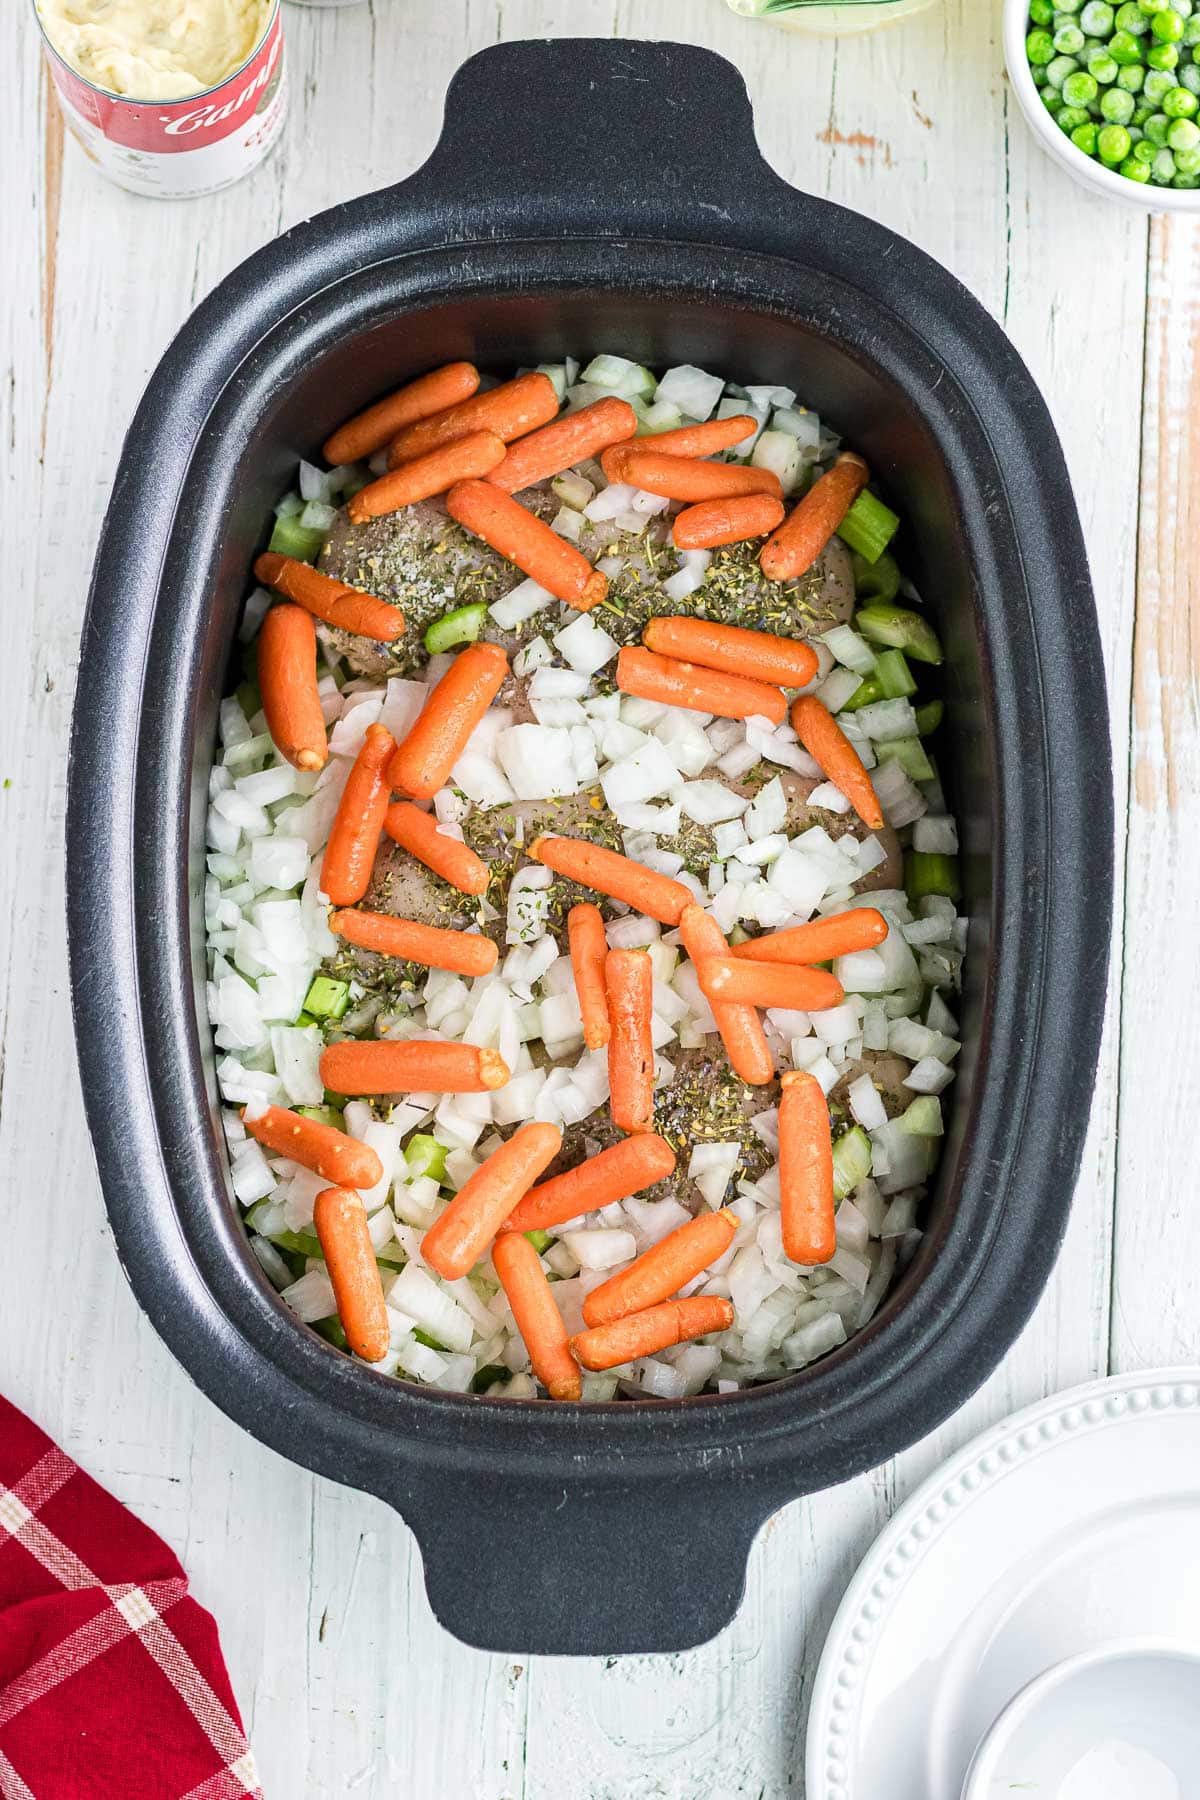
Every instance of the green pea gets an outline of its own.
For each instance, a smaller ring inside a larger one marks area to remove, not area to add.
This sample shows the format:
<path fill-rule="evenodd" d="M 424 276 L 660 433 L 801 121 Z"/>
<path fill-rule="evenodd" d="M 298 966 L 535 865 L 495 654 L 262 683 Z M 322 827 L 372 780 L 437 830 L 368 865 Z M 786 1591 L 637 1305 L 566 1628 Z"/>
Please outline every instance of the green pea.
<path fill-rule="evenodd" d="M 1156 14 L 1151 19 L 1151 33 L 1161 42 L 1175 44 L 1184 36 L 1185 22 L 1181 15 L 1169 8 Z"/>
<path fill-rule="evenodd" d="M 1145 61 L 1152 70 L 1173 71 L 1178 65 L 1179 53 L 1175 44 L 1154 42 L 1146 53 Z"/>
<path fill-rule="evenodd" d="M 1195 13 L 1186 21 L 1183 41 L 1185 45 L 1192 46 L 1200 45 L 1200 14 Z"/>
<path fill-rule="evenodd" d="M 1139 63 L 1118 69 L 1117 84 L 1119 88 L 1132 94 L 1136 94 L 1141 91 L 1145 78 L 1145 70 Z"/>
<path fill-rule="evenodd" d="M 1130 153 L 1132 147 L 1129 133 L 1121 124 L 1109 124 L 1100 129 L 1097 135 L 1097 150 L 1101 161 L 1110 166 L 1115 166 L 1123 162 Z"/>
<path fill-rule="evenodd" d="M 1085 34 L 1073 23 L 1056 30 L 1053 41 L 1056 49 L 1060 54 L 1076 55 L 1085 48 Z M 1180 21 L 1180 29 L 1182 32 L 1182 21 Z"/>
<path fill-rule="evenodd" d="M 1049 0 L 1030 0 L 1030 21 L 1035 26 L 1046 26 L 1053 20 L 1054 9 Z"/>
<path fill-rule="evenodd" d="M 1136 126 L 1144 127 L 1148 119 L 1154 113 L 1154 108 L 1146 102 L 1139 102 L 1135 107 L 1131 123 Z"/>
<path fill-rule="evenodd" d="M 1155 186 L 1169 186 L 1174 179 L 1176 172 L 1174 157 L 1170 149 L 1162 148 L 1157 154 L 1151 167 L 1151 179 Z"/>
<path fill-rule="evenodd" d="M 1085 107 L 1097 97 L 1098 85 L 1093 77 L 1085 71 L 1078 71 L 1069 75 L 1062 84 L 1063 97 L 1070 106 Z"/>
<path fill-rule="evenodd" d="M 1109 53 L 1106 46 L 1098 46 L 1089 51 L 1087 57 L 1087 69 L 1101 86 L 1107 86 L 1117 81 L 1119 66 Z"/>
<path fill-rule="evenodd" d="M 1101 97 L 1100 105 L 1103 118 L 1107 121 L 1124 127 L 1132 120 L 1135 109 L 1135 102 L 1133 96 L 1124 90 L 1115 87 L 1107 90 Z"/>
<path fill-rule="evenodd" d="M 1162 100 L 1177 84 L 1168 73 L 1151 70 L 1147 75 L 1143 88 L 1144 99 L 1156 107 L 1160 105 Z"/>
<path fill-rule="evenodd" d="M 1091 121 L 1078 127 L 1070 134 L 1072 143 L 1087 155 L 1093 157 L 1096 153 L 1098 131 L 1095 123 Z"/>
<path fill-rule="evenodd" d="M 1104 0 L 1087 0 L 1080 13 L 1080 23 L 1084 31 L 1091 36 L 1106 38 L 1114 28 L 1114 8 Z"/>
<path fill-rule="evenodd" d="M 1179 83 L 1188 91 L 1200 98 L 1200 65 L 1192 64 L 1182 68 L 1179 72 Z"/>
<path fill-rule="evenodd" d="M 1194 150 L 1200 143 L 1200 129 L 1192 119 L 1178 118 L 1172 121 L 1168 129 L 1166 140 L 1167 146 L 1173 151 L 1178 150 L 1186 152 Z"/>
<path fill-rule="evenodd" d="M 1088 114 L 1084 109 L 1064 104 L 1057 116 L 1057 122 L 1061 129 L 1068 135 L 1078 127 L 1089 122 Z"/>
<path fill-rule="evenodd" d="M 1040 28 L 1031 31 L 1028 35 L 1026 41 L 1027 56 L 1031 64 L 1049 64 L 1055 56 L 1054 40 L 1048 31 Z"/>
<path fill-rule="evenodd" d="M 1162 110 L 1169 118 L 1182 119 L 1189 119 L 1195 114 L 1200 103 L 1195 95 L 1180 85 L 1163 97 Z"/>
<path fill-rule="evenodd" d="M 1196 175 L 1189 176 L 1177 174 L 1171 184 L 1174 189 L 1184 189 L 1191 190 L 1200 189 L 1200 176 Z"/>
<path fill-rule="evenodd" d="M 1144 138 L 1134 145 L 1133 160 L 1145 163 L 1148 167 L 1152 164 L 1157 154 L 1157 147 L 1148 139 Z"/>
<path fill-rule="evenodd" d="M 1061 89 L 1067 77 L 1079 70 L 1079 63 L 1071 56 L 1056 56 L 1049 64 L 1045 65 L 1046 78 L 1051 86 Z"/>
<path fill-rule="evenodd" d="M 1163 113 L 1154 113 L 1145 123 L 1146 136 L 1158 149 L 1166 145 L 1169 122 Z"/>
<path fill-rule="evenodd" d="M 1131 143 L 1135 145 L 1144 138 L 1144 132 L 1138 127 L 1131 125 L 1126 127 L 1127 133 L 1130 138 Z"/>
<path fill-rule="evenodd" d="M 1192 16 L 1195 9 L 1193 0 L 1170 0 L 1172 8 L 1186 20 Z"/>
<path fill-rule="evenodd" d="M 1136 38 L 1127 30 L 1121 29 L 1115 32 L 1108 45 L 1109 52 L 1118 65 L 1127 65 L 1141 62 L 1141 50 Z M 1035 58 L 1031 50 L 1031 60 L 1048 61 L 1049 57 L 1039 55 Z M 1049 40 L 1052 52 L 1053 48 L 1052 40 Z"/>
<path fill-rule="evenodd" d="M 1175 153 L 1177 169 L 1179 173 L 1186 175 L 1200 174 L 1200 147 L 1189 150 L 1176 149 Z"/>
<path fill-rule="evenodd" d="M 1072 15 L 1079 12 L 1085 0 L 1059 0 L 1056 9 L 1056 22 L 1065 22 L 1062 15 Z"/>
<path fill-rule="evenodd" d="M 1141 36 L 1148 32 L 1149 28 L 1148 20 L 1139 7 L 1132 0 L 1128 0 L 1119 7 L 1115 16 L 1115 23 L 1117 28 L 1135 36 Z"/>
<path fill-rule="evenodd" d="M 1146 163 L 1130 158 L 1120 165 L 1120 174 L 1131 180 L 1140 184 L 1148 183 L 1150 179 L 1150 169 Z"/>
<path fill-rule="evenodd" d="M 1152 19 L 1154 15 L 1166 10 L 1169 5 L 1169 0 L 1138 0 L 1139 10 Z"/>

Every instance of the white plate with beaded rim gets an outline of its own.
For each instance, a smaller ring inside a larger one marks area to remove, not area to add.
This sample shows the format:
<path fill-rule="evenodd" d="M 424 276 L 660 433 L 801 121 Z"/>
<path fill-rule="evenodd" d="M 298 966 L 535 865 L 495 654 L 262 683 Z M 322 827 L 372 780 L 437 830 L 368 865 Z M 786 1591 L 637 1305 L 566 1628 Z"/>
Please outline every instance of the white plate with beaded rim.
<path fill-rule="evenodd" d="M 1036 1403 L 985 1433 L 943 1465 L 891 1520 L 856 1573 L 834 1619 L 815 1680 L 806 1751 L 807 1800 L 957 1800 L 975 1748 L 1002 1710 L 1028 1682 L 1055 1663 L 1116 1640 L 1152 1637 L 1200 1651 L 1200 1367 L 1117 1375 Z"/>

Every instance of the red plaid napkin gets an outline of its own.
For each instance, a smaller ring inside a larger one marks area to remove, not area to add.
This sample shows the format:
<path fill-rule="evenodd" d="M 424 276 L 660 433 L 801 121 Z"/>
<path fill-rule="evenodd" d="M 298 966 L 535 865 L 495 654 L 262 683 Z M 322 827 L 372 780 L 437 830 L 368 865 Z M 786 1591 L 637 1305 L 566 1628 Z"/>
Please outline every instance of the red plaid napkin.
<path fill-rule="evenodd" d="M 13 1800 L 262 1800 L 261 1788 L 230 1686 L 213 1618 L 189 1597 L 183 1569 L 165 1544 L 80 1469 L 16 1408 L 0 1398 L 0 1796 Z"/>

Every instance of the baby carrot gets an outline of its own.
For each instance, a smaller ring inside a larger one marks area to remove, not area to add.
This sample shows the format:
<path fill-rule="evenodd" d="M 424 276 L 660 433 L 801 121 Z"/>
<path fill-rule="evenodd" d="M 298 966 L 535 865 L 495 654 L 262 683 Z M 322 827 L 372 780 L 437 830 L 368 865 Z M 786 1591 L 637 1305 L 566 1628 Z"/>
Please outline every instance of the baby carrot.
<path fill-rule="evenodd" d="M 453 766 L 508 675 L 508 657 L 498 645 L 475 642 L 460 652 L 433 689 L 413 727 L 397 747 L 388 772 L 390 785 L 417 799 L 430 799 L 446 782 Z"/>
<path fill-rule="evenodd" d="M 674 705 L 731 718 L 764 716 L 779 725 L 788 711 L 783 693 L 775 687 L 684 661 L 663 657 L 635 646 L 625 646 L 618 655 L 617 686 L 623 692 L 665 705 Z"/>
<path fill-rule="evenodd" d="M 266 552 L 255 561 L 255 575 L 258 580 L 332 626 L 384 643 L 393 642 L 403 634 L 406 619 L 400 609 L 368 593 L 348 586 L 327 576 L 308 564 L 276 553 Z"/>
<path fill-rule="evenodd" d="M 779 1115 L 779 1163 L 783 1249 L 790 1260 L 806 1267 L 828 1262 L 836 1250 L 834 1179 L 829 1115 L 825 1095 L 813 1074 L 796 1071 L 783 1074 Z"/>
<path fill-rule="evenodd" d="M 579 1401 L 583 1388 L 579 1368 L 570 1351 L 567 1331 L 534 1245 L 521 1232 L 505 1232 L 496 1238 L 492 1251 L 493 1263 L 511 1307 L 518 1330 L 528 1350 L 533 1372 L 554 1400 Z"/>
<path fill-rule="evenodd" d="M 365 949 L 471 977 L 484 976 L 495 967 L 498 959 L 497 946 L 489 939 L 475 932 L 436 928 L 397 916 L 360 910 L 344 910 L 331 913 L 329 924 L 334 934 Z"/>
<path fill-rule="evenodd" d="M 549 1230 L 574 1218 L 637 1193 L 672 1174 L 676 1165 L 676 1155 L 669 1142 L 654 1132 L 647 1132 L 622 1140 L 583 1163 L 532 1188 L 510 1216 L 504 1229 L 518 1231 Z"/>
<path fill-rule="evenodd" d="M 644 1253 L 635 1262 L 594 1289 L 584 1301 L 582 1311 L 586 1326 L 598 1327 L 658 1305 L 669 1298 L 727 1251 L 741 1223 L 731 1211 L 702 1214 L 676 1229 Z"/>
<path fill-rule="evenodd" d="M 800 640 L 685 616 L 652 617 L 643 629 L 643 641 L 651 651 L 716 670 L 783 687 L 805 687 L 818 670 L 818 659 L 810 646 Z"/>
<path fill-rule="evenodd" d="M 824 549 L 869 478 L 869 467 L 859 456 L 842 452 L 828 472 L 821 476 L 770 538 L 761 553 L 760 564 L 765 575 L 772 581 L 792 580 L 804 574 Z"/>
<path fill-rule="evenodd" d="M 629 403 L 614 397 L 605 399 L 560 418 L 523 438 L 508 450 L 503 462 L 488 475 L 488 481 L 509 493 L 515 493 L 562 472 L 620 441 L 633 438 L 637 430 L 637 417 Z"/>
<path fill-rule="evenodd" d="M 571 963 L 583 1020 L 585 1046 L 589 1049 L 603 1048 L 610 1040 L 611 1031 L 608 1016 L 604 972 L 604 963 L 608 948 L 602 916 L 596 905 L 584 902 L 572 907 L 568 915 L 568 940 Z"/>
<path fill-rule="evenodd" d="M 711 1003 L 732 1002 L 764 1007 L 812 1011 L 824 1010 L 840 1004 L 845 991 L 833 975 L 821 969 L 777 962 L 761 963 L 724 956 L 700 956 L 696 965 L 701 988 Z"/>
<path fill-rule="evenodd" d="M 378 1362 L 388 1353 L 390 1329 L 380 1274 L 368 1228 L 367 1212 L 359 1193 L 332 1186 L 319 1193 L 314 1203 L 314 1223 L 333 1290 L 337 1313 L 351 1350 L 368 1362 Z"/>
<path fill-rule="evenodd" d="M 484 1092 L 504 1086 L 512 1073 L 498 1052 L 466 1044 L 432 1040 L 410 1039 L 406 1040 L 348 1040 L 327 1045 L 320 1058 L 320 1075 L 325 1086 L 335 1093 L 348 1096 L 367 1096 L 405 1092 Z"/>
<path fill-rule="evenodd" d="M 624 460 L 629 451 L 636 448 L 684 458 L 706 458 L 743 441 L 758 429 L 758 422 L 751 414 L 732 417 L 647 435 L 634 445 L 619 444 L 604 452 L 600 462 L 609 482 L 625 483 Z"/>
<path fill-rule="evenodd" d="M 758 1012 L 753 1005 L 715 1002 L 713 1012 L 731 1067 L 742 1080 L 753 1085 L 763 1085 L 771 1081 L 775 1072 L 773 1059 Z M 685 908 L 680 923 L 681 938 L 690 958 L 695 962 L 707 957 L 723 957 L 729 955 L 729 946 L 717 922 L 700 906 L 693 904 Z"/>
<path fill-rule="evenodd" d="M 689 502 L 700 502 L 742 495 L 767 494 L 781 501 L 783 492 L 779 479 L 772 471 L 739 464 L 727 464 L 670 455 L 640 445 L 626 450 L 623 458 L 624 480 L 635 488 L 674 500 Z"/>
<path fill-rule="evenodd" d="M 585 840 L 560 836 L 538 836 L 528 848 L 530 858 L 573 881 L 621 901 L 658 922 L 677 926 L 684 907 L 693 903 L 695 895 L 681 883 L 650 869 L 637 861 Z"/>
<path fill-rule="evenodd" d="M 744 542 L 769 534 L 778 526 L 784 515 L 783 503 L 772 495 L 763 493 L 712 499 L 688 506 L 676 516 L 671 539 L 678 550 L 689 550 L 713 548 L 728 544 Z"/>
<path fill-rule="evenodd" d="M 300 770 L 313 771 L 323 768 L 328 756 L 326 730 L 317 686 L 315 629 L 311 615 L 295 604 L 273 605 L 263 621 L 257 646 L 257 672 L 267 726 L 274 745 L 284 759 Z"/>
<path fill-rule="evenodd" d="M 470 398 L 479 388 L 479 373 L 469 361 L 448 364 L 416 379 L 351 419 L 332 434 L 323 447 L 324 458 L 333 466 L 365 459 L 381 448 L 406 427 Z"/>
<path fill-rule="evenodd" d="M 561 600 L 581 611 L 588 611 L 606 596 L 607 580 L 581 552 L 513 498 L 485 480 L 470 480 L 457 483 L 446 498 L 449 515 Z"/>
<path fill-rule="evenodd" d="M 729 953 L 736 958 L 764 963 L 813 964 L 826 962 L 835 957 L 874 947 L 883 941 L 889 929 L 886 919 L 874 908 L 854 908 L 840 914 L 814 920 L 807 924 L 760 936 L 732 947 Z"/>
<path fill-rule="evenodd" d="M 696 1296 L 668 1302 L 576 1335 L 570 1340 L 572 1352 L 586 1369 L 598 1371 L 620 1366 L 661 1350 L 707 1334 L 729 1329 L 734 1321 L 734 1308 L 730 1301 L 715 1297 Z"/>
<path fill-rule="evenodd" d="M 322 861 L 319 888 L 335 906 L 349 906 L 363 898 L 370 884 L 376 852 L 390 798 L 389 785 L 385 772 L 396 748 L 390 733 L 380 724 L 370 725 L 339 802 Z"/>
<path fill-rule="evenodd" d="M 480 895 L 485 892 L 490 878 L 487 866 L 463 841 L 441 831 L 435 815 L 425 812 L 408 801 L 397 801 L 389 807 L 384 819 L 384 829 L 393 840 L 426 866 L 463 893 Z"/>
<path fill-rule="evenodd" d="M 551 421 L 560 409 L 554 385 L 546 375 L 534 371 L 482 393 L 478 393 L 438 413 L 405 427 L 394 437 L 387 457 L 392 470 L 470 433 L 487 431 L 508 443 Z"/>
<path fill-rule="evenodd" d="M 350 1188 L 371 1188 L 383 1177 L 382 1163 L 374 1150 L 336 1128 L 273 1104 L 255 1118 L 242 1115 L 247 1132 L 267 1149 L 298 1163 L 339 1186 Z"/>
<path fill-rule="evenodd" d="M 816 761 L 824 774 L 850 801 L 861 820 L 872 830 L 881 830 L 885 821 L 870 777 L 859 756 L 826 706 L 814 696 L 801 696 L 794 701 L 791 710 L 791 722 L 801 744 Z"/>
<path fill-rule="evenodd" d="M 629 1133 L 648 1132 L 653 1128 L 654 1054 L 651 1038 L 653 998 L 653 974 L 649 956 L 641 950 L 609 950 L 605 962 L 605 984 L 611 1031 L 608 1052 L 611 1117 L 619 1129 Z"/>
<path fill-rule="evenodd" d="M 427 1263 L 447 1280 L 463 1277 L 487 1251 L 508 1215 L 561 1149 L 562 1135 L 557 1125 L 541 1122 L 525 1123 L 475 1170 L 422 1239 L 421 1252 Z"/>
<path fill-rule="evenodd" d="M 505 444 L 495 433 L 479 430 L 407 462 L 364 487 L 351 497 L 347 509 L 351 522 L 357 525 L 443 493 L 460 480 L 486 475 L 505 459 Z"/>

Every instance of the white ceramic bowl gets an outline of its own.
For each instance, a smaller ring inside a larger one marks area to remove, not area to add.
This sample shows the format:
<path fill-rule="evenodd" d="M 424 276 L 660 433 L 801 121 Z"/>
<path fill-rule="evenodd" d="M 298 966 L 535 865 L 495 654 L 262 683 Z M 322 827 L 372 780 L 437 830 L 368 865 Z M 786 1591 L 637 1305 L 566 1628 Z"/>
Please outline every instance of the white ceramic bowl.
<path fill-rule="evenodd" d="M 1148 212 L 1200 213 L 1200 189 L 1185 190 L 1137 184 L 1083 153 L 1057 125 L 1044 106 L 1032 75 L 1024 46 L 1028 30 L 1028 0 L 1005 0 L 1004 27 L 1004 49 L 1010 84 L 1030 128 L 1048 154 L 1084 186 L 1111 199 Z"/>
<path fill-rule="evenodd" d="M 1024 1688 L 997 1719 L 975 1753 L 962 1790 L 962 1800 L 1008 1800 L 1025 1791 L 1053 1800 L 1106 1800 L 1109 1795 L 1138 1800 L 1197 1800 L 1200 1795 L 1200 1654 L 1168 1642 L 1140 1641 L 1113 1645 L 1057 1663 Z"/>

